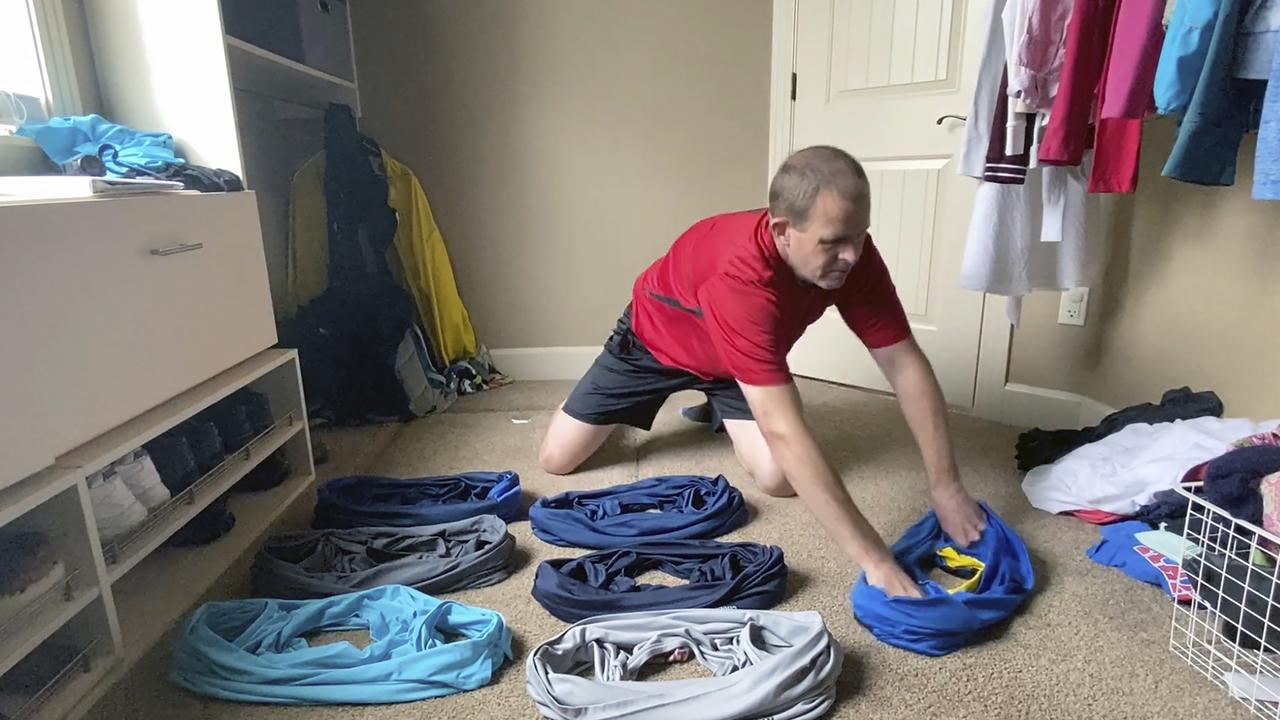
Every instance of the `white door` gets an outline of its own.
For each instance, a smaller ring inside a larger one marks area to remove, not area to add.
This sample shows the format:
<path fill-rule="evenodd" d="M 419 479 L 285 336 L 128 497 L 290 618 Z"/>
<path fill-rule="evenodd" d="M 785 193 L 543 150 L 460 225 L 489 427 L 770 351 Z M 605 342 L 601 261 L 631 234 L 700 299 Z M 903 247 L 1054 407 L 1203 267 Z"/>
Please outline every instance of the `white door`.
<path fill-rule="evenodd" d="M 956 174 L 951 158 L 963 135 L 962 121 L 938 117 L 969 112 L 984 33 L 985 2 L 963 0 L 797 0 L 795 47 L 796 98 L 793 107 L 791 149 L 826 143 L 848 150 L 864 164 L 872 184 L 871 234 L 890 270 L 916 336 L 934 366 L 949 405 L 973 407 L 983 301 L 983 295 L 956 287 L 976 181 Z M 788 357 L 795 374 L 880 390 L 890 389 L 870 357 L 833 308 L 809 329 Z"/>

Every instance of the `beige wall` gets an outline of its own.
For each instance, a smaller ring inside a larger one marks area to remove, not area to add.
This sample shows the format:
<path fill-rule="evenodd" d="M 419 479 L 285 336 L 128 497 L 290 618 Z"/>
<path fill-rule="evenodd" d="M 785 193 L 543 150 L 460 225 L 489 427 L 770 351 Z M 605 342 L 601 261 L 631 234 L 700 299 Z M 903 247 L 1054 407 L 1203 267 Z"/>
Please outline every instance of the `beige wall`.
<path fill-rule="evenodd" d="M 770 34 L 770 0 L 437 0 L 356 0 L 352 7 L 364 130 L 419 174 L 446 240 L 464 299 L 483 342 L 494 348 L 601 344 L 628 297 L 632 281 L 685 227 L 704 215 L 765 204 L 767 170 Z"/>
<path fill-rule="evenodd" d="M 1080 393 L 1115 406 L 1155 400 L 1165 388 L 1187 384 L 1196 389 L 1214 389 L 1224 399 L 1228 414 L 1261 418 L 1280 417 L 1280 203 L 1251 200 L 1254 142 L 1248 138 L 1241 151 L 1237 184 L 1230 188 L 1203 188 L 1159 177 L 1176 129 L 1169 120 L 1147 122 L 1138 194 L 1120 199 L 1110 226 L 1113 246 L 1105 282 L 1092 292 L 1085 328 L 1056 325 L 1058 294 L 1038 294 L 1025 303 L 1022 325 L 1015 331 L 1010 371 L 1010 381 Z"/>

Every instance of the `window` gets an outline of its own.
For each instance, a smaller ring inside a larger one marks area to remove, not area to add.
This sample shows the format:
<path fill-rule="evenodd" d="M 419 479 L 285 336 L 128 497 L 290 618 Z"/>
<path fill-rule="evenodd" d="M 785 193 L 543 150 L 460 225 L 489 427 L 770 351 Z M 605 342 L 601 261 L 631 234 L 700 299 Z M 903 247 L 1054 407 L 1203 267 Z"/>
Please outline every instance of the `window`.
<path fill-rule="evenodd" d="M 56 114 L 78 113 L 80 109 L 71 61 L 61 0 L 0 0 L 0 136 L 10 135 L 25 121 L 40 121 Z"/>

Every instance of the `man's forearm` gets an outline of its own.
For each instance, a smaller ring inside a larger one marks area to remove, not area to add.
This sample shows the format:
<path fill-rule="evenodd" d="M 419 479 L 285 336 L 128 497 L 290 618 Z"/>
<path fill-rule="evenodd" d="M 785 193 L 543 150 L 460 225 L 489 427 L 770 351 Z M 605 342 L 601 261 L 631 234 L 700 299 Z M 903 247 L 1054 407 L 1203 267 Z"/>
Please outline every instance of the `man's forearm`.
<path fill-rule="evenodd" d="M 886 375 L 896 394 L 906 421 L 919 447 L 931 486 L 958 481 L 959 476 L 949 438 L 943 395 L 928 360 L 917 347 L 903 355 Z"/>
<path fill-rule="evenodd" d="M 849 557 L 864 568 L 878 563 L 893 562 L 885 543 L 859 510 L 839 478 L 831 468 L 808 428 L 801 421 L 784 427 L 765 430 L 766 439 L 775 458 L 791 485 L 830 535 Z"/>

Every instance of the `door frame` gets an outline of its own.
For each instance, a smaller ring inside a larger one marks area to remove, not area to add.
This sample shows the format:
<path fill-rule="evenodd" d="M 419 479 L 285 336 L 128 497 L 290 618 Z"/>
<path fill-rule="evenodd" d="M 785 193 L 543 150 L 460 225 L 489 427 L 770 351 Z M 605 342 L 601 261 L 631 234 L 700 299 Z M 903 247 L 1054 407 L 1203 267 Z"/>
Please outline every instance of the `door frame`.
<path fill-rule="evenodd" d="M 984 293 L 974 397 L 970 413 L 976 416 L 1002 422 L 1021 422 L 1024 413 L 1009 406 L 1025 407 L 1025 403 L 1019 403 L 1010 394 L 1022 395 L 1026 393 L 1022 387 L 1008 383 L 1008 368 L 1013 329 L 1005 315 L 1002 298 Z M 785 159 L 791 150 L 793 136 L 794 104 L 791 98 L 792 78 L 796 64 L 797 0 L 772 0 L 772 42 L 770 92 L 769 166 L 766 189 L 774 171 Z"/>

